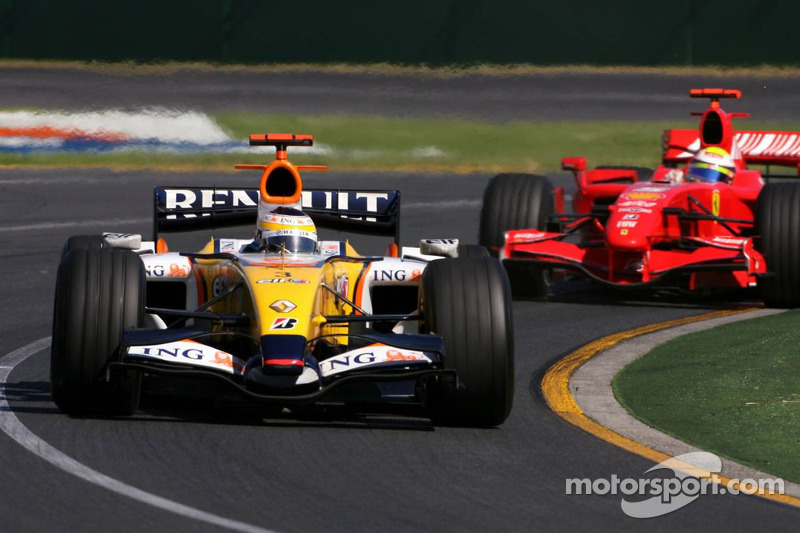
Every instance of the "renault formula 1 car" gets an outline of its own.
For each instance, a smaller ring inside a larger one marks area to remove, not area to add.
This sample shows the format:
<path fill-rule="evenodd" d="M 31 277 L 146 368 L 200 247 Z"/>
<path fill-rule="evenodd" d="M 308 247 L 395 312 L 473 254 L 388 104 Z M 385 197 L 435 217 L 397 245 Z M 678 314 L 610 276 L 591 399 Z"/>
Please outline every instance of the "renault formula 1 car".
<path fill-rule="evenodd" d="M 561 167 L 574 173 L 578 189 L 572 200 L 572 212 L 565 212 L 563 190 L 555 188 L 546 177 L 509 173 L 494 177 L 484 192 L 479 242 L 498 253 L 509 273 L 514 293 L 527 297 L 545 297 L 551 273 L 575 273 L 604 285 L 621 288 L 668 287 L 692 290 L 703 289 L 758 287 L 765 302 L 772 307 L 800 306 L 800 181 L 765 182 L 771 178 L 796 176 L 770 174 L 770 165 L 790 166 L 797 172 L 800 161 L 800 133 L 749 131 L 735 131 L 731 119 L 749 116 L 742 113 L 726 113 L 720 106 L 720 98 L 741 98 L 740 90 L 692 89 L 690 96 L 710 99 L 710 106 L 701 115 L 699 130 L 665 130 L 663 138 L 663 164 L 653 171 L 634 167 L 599 167 L 588 171 L 585 157 L 563 158 Z M 723 181 L 704 179 L 715 161 L 697 162 L 701 154 L 729 158 L 731 164 Z M 702 175 L 695 179 L 688 171 L 693 163 Z M 746 165 L 766 165 L 766 171 L 750 169 Z"/>
<path fill-rule="evenodd" d="M 137 408 L 142 374 L 216 380 L 252 401 L 279 407 L 311 406 L 335 397 L 346 402 L 348 389 L 363 390 L 365 382 L 386 401 L 420 403 L 436 423 L 481 426 L 501 425 L 511 410 L 513 395 L 513 345 L 509 282 L 500 263 L 479 246 L 459 246 L 456 240 L 423 240 L 417 248 L 399 247 L 400 191 L 303 190 L 300 171 L 326 168 L 294 165 L 287 158 L 288 146 L 310 146 L 314 140 L 309 135 L 271 134 L 250 136 L 250 144 L 276 146 L 277 159 L 270 164 L 236 166 L 263 172 L 259 187 L 222 189 L 155 187 L 153 241 L 143 241 L 140 235 L 113 234 L 70 237 L 65 246 L 57 277 L 51 363 L 52 392 L 56 403 L 65 413 L 133 413 Z M 237 225 L 257 223 L 256 239 L 213 238 L 198 252 L 169 252 L 161 233 Z M 386 257 L 360 256 L 348 241 L 317 241 L 316 226 L 394 237 Z"/>

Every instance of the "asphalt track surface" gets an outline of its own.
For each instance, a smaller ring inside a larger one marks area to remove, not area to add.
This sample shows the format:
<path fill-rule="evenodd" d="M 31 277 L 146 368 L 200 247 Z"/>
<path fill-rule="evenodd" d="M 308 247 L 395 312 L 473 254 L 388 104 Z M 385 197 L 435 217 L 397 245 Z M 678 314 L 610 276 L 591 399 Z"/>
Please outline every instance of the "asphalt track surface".
<path fill-rule="evenodd" d="M 183 72 L 140 74 L 63 69 L 5 68 L 0 69 L 0 105 L 5 108 L 69 109 L 79 110 L 155 106 L 175 109 L 224 110 L 299 114 L 320 113 L 329 114 L 344 113 L 416 118 L 455 117 L 502 122 L 517 120 L 686 120 L 691 111 L 702 111 L 707 104 L 688 99 L 688 89 L 694 87 L 720 87 L 741 89 L 745 95 L 743 101 L 726 105 L 728 111 L 748 111 L 758 120 L 797 119 L 800 114 L 800 76 L 683 74 L 663 76 L 639 73 L 593 74 L 578 71 L 570 73 L 479 75 L 440 77 L 415 73 L 371 74 L 340 72 L 229 72 L 188 70 Z"/>
<path fill-rule="evenodd" d="M 321 419 L 265 418 L 245 409 L 219 409 L 198 397 L 181 402 L 150 395 L 138 415 L 130 419 L 71 418 L 58 412 L 49 395 L 47 350 L 31 355 L 10 372 L 6 392 L 11 411 L 32 434 L 87 467 L 137 489 L 214 515 L 265 529 L 283 531 L 529 531 L 533 529 L 707 530 L 710 526 L 732 530 L 795 530 L 799 511 L 755 498 L 739 496 L 704 496 L 683 509 L 659 518 L 643 521 L 626 517 L 620 509 L 620 496 L 566 496 L 566 478 L 640 478 L 653 464 L 584 433 L 549 412 L 539 393 L 539 379 L 552 362 L 595 338 L 641 325 L 704 312 L 716 306 L 710 302 L 658 297 L 635 301 L 618 300 L 583 284 L 557 286 L 552 302 L 514 302 L 516 337 L 516 393 L 514 410 L 505 425 L 495 429 L 435 428 L 422 416 L 340 414 Z M 247 184 L 249 176 L 93 170 L 0 170 L 0 302 L 0 357 L 50 335 L 54 278 L 61 246 L 68 235 L 111 230 L 150 232 L 151 189 L 154 184 Z M 55 467 L 0 433 L 0 528 L 4 531 L 218 531 L 221 527 L 148 505 L 82 480 Z M 308 174 L 308 186 L 399 188 L 403 191 L 402 241 L 411 246 L 421 237 L 458 237 L 467 242 L 476 242 L 480 195 L 490 175 L 343 174 Z M 170 237 L 173 249 L 197 245 L 197 235 Z M 356 238 L 368 253 L 381 251 L 375 241 Z"/>

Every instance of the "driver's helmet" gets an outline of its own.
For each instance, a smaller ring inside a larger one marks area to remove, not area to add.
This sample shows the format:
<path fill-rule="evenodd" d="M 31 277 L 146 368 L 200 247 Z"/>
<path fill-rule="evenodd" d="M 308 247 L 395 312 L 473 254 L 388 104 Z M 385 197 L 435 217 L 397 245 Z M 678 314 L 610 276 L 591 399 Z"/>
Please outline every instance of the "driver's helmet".
<path fill-rule="evenodd" d="M 268 253 L 312 254 L 316 251 L 317 239 L 317 231 L 312 219 L 301 210 L 287 207 L 278 207 L 260 217 L 258 226 L 262 249 Z"/>
<path fill-rule="evenodd" d="M 689 163 L 686 176 L 686 181 L 697 182 L 715 183 L 720 182 L 730 183 L 735 173 L 735 162 L 729 153 L 724 149 L 717 147 L 709 147 L 698 152 Z"/>

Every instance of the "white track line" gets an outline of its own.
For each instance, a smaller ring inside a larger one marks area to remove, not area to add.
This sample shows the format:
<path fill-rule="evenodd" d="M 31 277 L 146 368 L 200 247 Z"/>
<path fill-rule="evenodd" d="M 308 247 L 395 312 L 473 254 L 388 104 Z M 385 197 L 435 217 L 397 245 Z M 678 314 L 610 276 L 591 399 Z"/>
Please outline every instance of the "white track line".
<path fill-rule="evenodd" d="M 124 225 L 139 224 L 153 221 L 153 217 L 139 218 L 119 219 L 119 218 L 103 220 L 65 221 L 49 222 L 34 224 L 11 226 L 0 227 L 0 233 L 23 231 L 28 231 L 72 227 L 102 227 L 118 225 Z"/>
<path fill-rule="evenodd" d="M 270 530 L 215 515 L 144 491 L 98 472 L 68 456 L 41 439 L 24 426 L 11 409 L 6 397 L 6 385 L 8 376 L 13 369 L 29 357 L 50 347 L 51 338 L 47 337 L 20 348 L 0 358 L 0 429 L 26 449 L 59 469 L 105 489 L 157 508 L 216 526 L 247 533 L 275 533 Z"/>
<path fill-rule="evenodd" d="M 401 204 L 401 209 L 450 209 L 461 208 L 478 207 L 482 205 L 482 200 L 478 199 L 463 199 L 461 200 L 456 200 L 432 202 L 421 202 L 405 204 Z"/>

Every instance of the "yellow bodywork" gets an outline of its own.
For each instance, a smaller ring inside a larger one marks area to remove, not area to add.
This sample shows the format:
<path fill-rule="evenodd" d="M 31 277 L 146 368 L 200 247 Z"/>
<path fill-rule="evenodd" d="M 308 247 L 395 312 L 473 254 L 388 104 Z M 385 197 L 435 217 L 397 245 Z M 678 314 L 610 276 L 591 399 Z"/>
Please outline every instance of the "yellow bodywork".
<path fill-rule="evenodd" d="M 257 340 L 265 335 L 303 335 L 307 340 L 330 334 L 329 343 L 347 345 L 349 324 L 327 324 L 323 316 L 352 314 L 354 309 L 331 291 L 339 292 L 358 305 L 357 284 L 360 274 L 369 268 L 369 263 L 334 259 L 326 261 L 319 255 L 313 260 L 308 256 L 278 256 L 259 253 L 243 255 L 241 261 L 225 259 L 197 260 L 197 265 L 208 301 L 241 281 L 245 285 L 209 307 L 208 311 L 219 313 L 244 314 L 253 318 L 249 331 L 242 331 Z M 213 238 L 200 253 L 211 253 L 214 249 Z M 358 257 L 357 252 L 347 243 L 348 257 Z M 230 327 L 216 326 L 217 331 L 230 331 Z"/>

